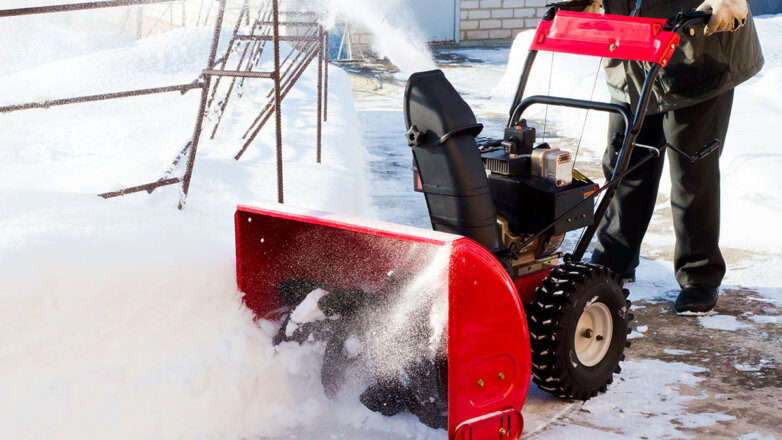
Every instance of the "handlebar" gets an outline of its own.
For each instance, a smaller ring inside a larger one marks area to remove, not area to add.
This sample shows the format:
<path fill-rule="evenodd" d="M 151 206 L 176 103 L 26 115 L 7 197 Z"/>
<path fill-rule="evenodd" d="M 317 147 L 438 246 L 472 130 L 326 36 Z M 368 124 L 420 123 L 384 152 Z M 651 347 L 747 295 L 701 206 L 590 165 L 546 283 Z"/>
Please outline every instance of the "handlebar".
<path fill-rule="evenodd" d="M 696 34 L 695 30 L 703 28 L 711 18 L 712 13 L 707 11 L 699 11 L 694 10 L 690 11 L 685 11 L 677 13 L 675 16 L 668 20 L 669 25 L 664 30 L 675 32 L 680 34 L 685 31 L 692 36 Z"/>

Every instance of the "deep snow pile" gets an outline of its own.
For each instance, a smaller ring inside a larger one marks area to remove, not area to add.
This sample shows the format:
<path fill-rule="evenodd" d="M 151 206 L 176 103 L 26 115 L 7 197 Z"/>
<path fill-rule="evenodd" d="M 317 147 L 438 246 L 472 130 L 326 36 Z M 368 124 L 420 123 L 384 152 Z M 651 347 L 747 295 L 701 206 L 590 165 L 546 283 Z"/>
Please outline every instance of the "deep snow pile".
<path fill-rule="evenodd" d="M 113 209 L 100 200 L 89 203 L 79 195 L 54 194 L 17 212 L 20 223 L 36 219 L 54 225 L 46 234 L 27 227 L 26 245 L 3 254 L 1 269 L 2 291 L 0 298 L 0 411 L 0 431 L 10 438 L 104 439 L 173 438 L 287 438 L 291 432 L 332 433 L 346 432 L 385 438 L 427 437 L 432 432 L 409 414 L 387 419 L 356 404 L 359 390 L 350 390 L 333 402 L 325 397 L 319 377 L 323 345 L 272 344 L 277 324 L 254 322 L 252 313 L 242 305 L 235 284 L 229 221 L 201 214 L 182 214 L 173 210 L 126 207 Z"/>
<path fill-rule="evenodd" d="M 0 120 L 6 135 L 5 148 L 0 153 L 3 160 L 0 188 L 11 187 L 17 190 L 51 190 L 92 194 L 157 180 L 192 134 L 199 97 L 198 90 L 181 96 L 175 93 L 4 114 Z M 48 63 L 5 76 L 0 84 L 0 95 L 4 104 L 165 85 L 188 83 L 197 78 L 206 60 L 211 36 L 209 28 L 179 30 L 112 48 Z M 331 81 L 333 121 L 324 128 L 323 166 L 315 163 L 315 69 L 311 69 L 288 95 L 283 108 L 283 130 L 287 201 L 297 205 L 335 207 L 351 213 L 366 212 L 369 201 L 361 186 L 363 154 L 347 76 L 336 68 Z M 215 141 L 207 141 L 213 120 L 205 122 L 206 133 L 199 148 L 190 200 L 195 208 L 215 213 L 221 200 L 233 202 L 240 199 L 276 198 L 276 175 L 274 171 L 274 125 L 269 123 L 239 163 L 231 159 L 243 142 L 239 137 L 264 105 L 269 81 L 246 81 L 244 99 L 235 100 Z M 157 191 L 150 197 L 132 197 L 127 199 L 147 205 L 175 203 L 176 189 L 169 187 Z M 268 59 L 262 69 L 269 70 Z M 225 31 L 221 42 L 228 40 Z"/>
<path fill-rule="evenodd" d="M 721 159 L 722 218 L 721 245 L 724 249 L 741 249 L 764 255 L 761 259 L 729 268 L 726 283 L 758 288 L 762 294 L 782 300 L 782 283 L 777 274 L 770 273 L 767 268 L 782 265 L 782 236 L 774 233 L 782 216 L 782 196 L 775 190 L 778 171 L 782 166 L 782 154 L 779 147 L 782 131 L 779 122 L 782 111 L 782 91 L 778 86 L 782 81 L 782 15 L 755 17 L 766 65 L 758 75 L 736 88 L 730 127 Z M 542 94 L 605 101 L 611 100 L 597 58 L 556 53 L 552 62 L 551 53 L 539 53 L 525 95 Z M 578 160 L 597 162 L 602 155 L 606 140 L 607 113 L 590 112 L 552 107 L 532 106 L 527 114 L 531 118 L 542 118 L 547 114 L 551 130 L 568 139 L 553 139 L 554 144 L 579 138 L 587 116 Z M 494 91 L 499 106 L 507 109 L 515 91 L 533 33 L 529 31 L 519 35 L 512 46 L 507 72 Z M 668 289 L 678 289 L 668 268 L 642 264 L 639 278 L 646 282 L 634 287 L 643 296 L 655 296 Z M 672 246 L 672 228 L 668 234 L 648 236 L 645 241 Z M 670 179 L 663 177 L 659 191 L 667 197 L 670 190 Z M 658 209 L 668 204 L 667 199 Z"/>
<path fill-rule="evenodd" d="M 241 145 L 239 136 L 264 104 L 269 82 L 246 81 L 242 100 L 234 100 L 215 141 L 201 140 L 186 211 L 177 212 L 178 186 L 106 201 L 94 194 L 158 179 L 192 133 L 199 93 L 157 95 L 0 115 L 0 207 L 0 412 L 0 431 L 10 438 L 247 438 L 253 436 L 276 438 L 333 432 L 355 436 L 421 438 L 440 435 L 407 414 L 389 420 L 362 407 L 352 395 L 332 401 L 325 397 L 320 381 L 319 348 L 306 350 L 294 345 L 273 346 L 274 324 L 254 320 L 235 287 L 233 217 L 236 204 L 276 200 L 276 183 L 273 123 L 267 126 L 239 163 L 231 159 Z M 211 38 L 211 28 L 178 30 L 139 41 L 95 33 L 80 36 L 80 51 L 68 52 L 72 39 L 49 41 L 50 49 L 63 57 L 24 58 L 24 65 L 8 66 L 0 80 L 0 105 L 36 100 L 187 82 L 196 79 L 204 65 Z M 373 215 L 364 184 L 364 155 L 348 78 L 340 69 L 330 69 L 329 121 L 324 127 L 323 164 L 316 164 L 314 141 L 316 69 L 310 68 L 287 96 L 282 109 L 287 203 L 343 213 Z M 26 24 L 6 19 L 3 31 L 24 32 Z M 207 133 L 215 121 L 205 122 Z"/>

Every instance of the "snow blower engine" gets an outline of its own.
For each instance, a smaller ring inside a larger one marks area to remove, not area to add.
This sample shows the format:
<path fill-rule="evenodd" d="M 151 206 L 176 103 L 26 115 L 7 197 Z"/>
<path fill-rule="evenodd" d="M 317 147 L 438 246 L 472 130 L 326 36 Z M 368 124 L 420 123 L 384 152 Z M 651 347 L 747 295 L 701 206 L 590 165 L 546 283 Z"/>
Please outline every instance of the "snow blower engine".
<path fill-rule="evenodd" d="M 570 152 L 551 148 L 545 143 L 535 145 L 536 133 L 523 119 L 504 129 L 504 139 L 478 146 L 475 138 L 484 126 L 477 123 L 472 111 L 440 70 L 413 74 L 409 80 L 405 97 L 405 111 L 408 128 L 406 135 L 413 152 L 414 190 L 424 193 L 434 229 L 466 236 L 476 240 L 494 253 L 505 265 L 513 278 L 541 271 L 548 263 L 562 256 L 558 251 L 566 232 L 590 225 L 594 222 L 593 204 L 581 203 L 598 189 L 593 182 L 574 169 Z"/>
<path fill-rule="evenodd" d="M 413 152 L 413 189 L 424 193 L 433 230 L 417 228 L 283 206 L 239 206 L 236 213 L 237 281 L 247 306 L 261 317 L 281 322 L 275 343 L 325 343 L 321 382 L 326 396 L 336 397 L 349 375 L 363 374 L 358 397 L 368 408 L 389 416 L 408 410 L 429 426 L 446 429 L 449 439 L 519 439 L 523 430 L 522 408 L 532 379 L 538 387 L 562 398 L 586 400 L 604 390 L 620 370 L 631 318 L 629 296 L 615 273 L 602 266 L 580 262 L 622 178 L 670 148 L 694 162 L 720 147 L 716 139 L 691 156 L 672 145 L 647 146 L 636 143 L 656 78 L 674 52 L 684 31 L 708 21 L 709 15 L 701 12 L 681 13 L 671 20 L 570 12 L 576 1 L 552 5 L 536 30 L 502 138 L 478 145 L 476 138 L 483 127 L 441 71 L 420 72 L 410 76 L 404 99 L 406 139 Z M 650 67 L 634 112 L 616 104 L 549 96 L 522 96 L 536 55 L 540 50 L 648 62 Z M 625 131 L 612 137 L 620 149 L 611 178 L 600 187 L 573 168 L 571 153 L 536 142 L 535 130 L 521 116 L 532 105 L 560 106 L 614 113 L 625 119 Z M 585 229 L 570 255 L 559 252 L 566 231 Z M 636 146 L 649 151 L 631 163 L 630 158 Z M 603 199 L 595 206 L 596 195 L 603 193 Z"/>

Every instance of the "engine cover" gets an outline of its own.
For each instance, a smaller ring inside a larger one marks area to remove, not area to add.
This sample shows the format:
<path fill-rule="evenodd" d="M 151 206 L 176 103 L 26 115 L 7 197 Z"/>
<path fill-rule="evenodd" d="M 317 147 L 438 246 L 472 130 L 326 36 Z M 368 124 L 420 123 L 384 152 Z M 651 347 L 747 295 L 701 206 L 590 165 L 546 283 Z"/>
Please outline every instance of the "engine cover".
<path fill-rule="evenodd" d="M 488 178 L 491 196 L 499 214 L 507 218 L 511 230 L 517 234 L 533 234 L 541 231 L 558 217 L 562 215 L 582 201 L 595 190 L 595 184 L 579 173 L 574 173 L 572 181 L 569 185 L 558 187 L 553 180 L 531 175 L 508 176 L 490 172 Z M 548 233 L 555 235 L 591 225 L 594 219 L 593 204 L 585 203 L 568 217 L 559 221 Z"/>

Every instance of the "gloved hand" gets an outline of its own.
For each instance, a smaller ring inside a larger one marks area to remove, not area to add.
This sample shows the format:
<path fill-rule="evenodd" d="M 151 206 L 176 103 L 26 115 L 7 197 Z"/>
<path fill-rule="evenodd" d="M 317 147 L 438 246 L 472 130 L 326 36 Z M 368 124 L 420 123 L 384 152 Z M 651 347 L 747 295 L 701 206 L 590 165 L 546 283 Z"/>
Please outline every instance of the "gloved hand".
<path fill-rule="evenodd" d="M 747 0 L 706 0 L 696 9 L 699 11 L 712 11 L 712 16 L 705 28 L 705 34 L 710 35 L 716 32 L 729 31 L 735 30 L 744 25 L 748 14 Z"/>
<path fill-rule="evenodd" d="M 580 8 L 584 8 L 580 11 L 590 13 L 598 13 L 601 6 L 601 0 L 567 0 L 559 2 L 555 2 L 546 6 L 558 6 L 562 7 L 566 10 L 571 11 L 576 11 Z M 571 2 L 578 2 L 572 5 L 566 5 Z"/>
<path fill-rule="evenodd" d="M 585 8 L 582 12 L 593 13 L 598 13 L 601 6 L 601 0 L 593 0 L 591 4 Z"/>

